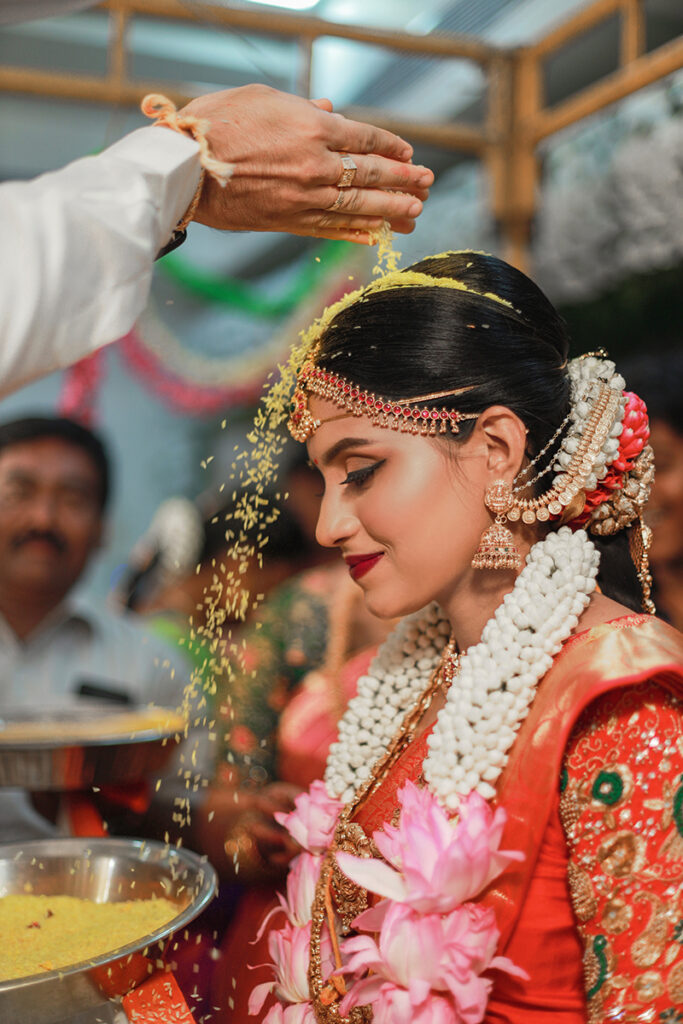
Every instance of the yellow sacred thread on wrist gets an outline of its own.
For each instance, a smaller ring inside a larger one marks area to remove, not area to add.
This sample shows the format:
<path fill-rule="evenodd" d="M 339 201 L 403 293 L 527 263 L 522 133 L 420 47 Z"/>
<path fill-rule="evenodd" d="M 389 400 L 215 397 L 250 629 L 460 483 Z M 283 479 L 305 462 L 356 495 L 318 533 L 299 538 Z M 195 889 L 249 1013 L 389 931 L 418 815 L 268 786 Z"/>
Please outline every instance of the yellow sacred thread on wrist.
<path fill-rule="evenodd" d="M 155 119 L 155 125 L 165 126 L 179 133 L 189 133 L 199 145 L 199 156 L 201 172 L 197 188 L 190 204 L 175 230 L 179 231 L 184 229 L 194 217 L 202 192 L 206 175 L 209 174 L 221 187 L 225 186 L 233 172 L 233 166 L 212 156 L 206 136 L 211 124 L 209 120 L 179 112 L 173 102 L 162 94 L 147 94 L 141 102 L 141 111 L 147 117 Z"/>

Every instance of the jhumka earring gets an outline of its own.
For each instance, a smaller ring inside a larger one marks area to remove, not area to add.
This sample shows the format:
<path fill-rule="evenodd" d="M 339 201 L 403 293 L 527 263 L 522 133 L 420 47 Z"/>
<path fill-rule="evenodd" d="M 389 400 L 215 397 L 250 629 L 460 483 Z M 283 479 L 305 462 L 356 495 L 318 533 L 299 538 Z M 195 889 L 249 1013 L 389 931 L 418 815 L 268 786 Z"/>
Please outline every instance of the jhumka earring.
<path fill-rule="evenodd" d="M 471 564 L 474 569 L 508 569 L 521 570 L 522 560 L 511 532 L 505 525 L 506 514 L 514 502 L 511 486 L 502 478 L 493 482 L 486 490 L 484 497 L 485 505 L 495 517 L 495 522 L 483 534 Z"/>

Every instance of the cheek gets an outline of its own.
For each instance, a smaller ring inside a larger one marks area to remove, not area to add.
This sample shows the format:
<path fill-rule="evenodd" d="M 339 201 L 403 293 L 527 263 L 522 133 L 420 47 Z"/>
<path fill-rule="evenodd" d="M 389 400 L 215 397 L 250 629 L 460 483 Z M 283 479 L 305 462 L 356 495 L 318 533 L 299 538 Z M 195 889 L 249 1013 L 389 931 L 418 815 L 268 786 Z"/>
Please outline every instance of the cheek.
<path fill-rule="evenodd" d="M 411 551 L 419 561 L 438 553 L 442 546 L 451 553 L 476 545 L 481 531 L 485 526 L 486 511 L 471 482 L 451 466 L 444 466 L 444 459 L 438 452 L 435 458 L 413 461 L 405 471 L 388 474 L 382 487 L 370 492 L 366 500 L 363 514 L 364 524 L 369 532 L 407 557 Z"/>
<path fill-rule="evenodd" d="M 75 514 L 63 517 L 61 525 L 64 534 L 71 546 L 80 550 L 88 550 L 99 543 L 101 532 L 101 525 L 90 517 Z"/>

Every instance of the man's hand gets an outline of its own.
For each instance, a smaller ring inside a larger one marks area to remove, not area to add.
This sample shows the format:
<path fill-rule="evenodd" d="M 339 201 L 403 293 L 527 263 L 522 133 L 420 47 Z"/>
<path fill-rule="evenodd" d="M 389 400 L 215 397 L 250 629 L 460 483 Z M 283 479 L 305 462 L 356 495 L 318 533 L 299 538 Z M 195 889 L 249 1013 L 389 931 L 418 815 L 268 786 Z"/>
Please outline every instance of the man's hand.
<path fill-rule="evenodd" d="M 411 165 L 412 148 L 393 133 L 334 114 L 328 100 L 310 101 L 257 84 L 197 97 L 181 111 L 211 122 L 206 136 L 213 156 L 234 166 L 234 175 L 223 189 L 207 175 L 194 220 L 219 229 L 274 231 L 367 243 L 374 240 L 371 236 L 386 219 L 396 232 L 411 233 L 434 176 L 428 168 Z M 332 211 L 341 191 L 336 184 L 343 170 L 341 154 L 349 154 L 358 166 L 352 186 L 342 190 L 343 197 Z"/>

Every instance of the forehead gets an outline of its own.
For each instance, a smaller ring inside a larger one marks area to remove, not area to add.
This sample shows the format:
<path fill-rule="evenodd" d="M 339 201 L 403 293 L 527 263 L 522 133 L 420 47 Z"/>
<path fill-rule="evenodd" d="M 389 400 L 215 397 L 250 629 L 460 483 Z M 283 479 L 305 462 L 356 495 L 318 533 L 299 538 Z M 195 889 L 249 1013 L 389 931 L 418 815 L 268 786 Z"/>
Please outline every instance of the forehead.
<path fill-rule="evenodd" d="M 309 456 L 320 468 L 332 461 L 342 447 L 342 453 L 356 447 L 360 449 L 379 445 L 384 449 L 396 447 L 403 448 L 428 443 L 427 438 L 397 431 L 372 423 L 370 419 L 364 415 L 358 416 L 342 411 L 338 406 L 331 402 L 316 396 L 309 396 L 309 410 L 321 423 L 307 443 Z"/>
<path fill-rule="evenodd" d="M 76 483 L 97 488 L 100 481 L 98 469 L 91 456 L 83 449 L 66 441 L 56 438 L 39 438 L 34 440 L 18 442 L 0 450 L 0 477 L 6 478 L 23 476 L 44 484 Z"/>

